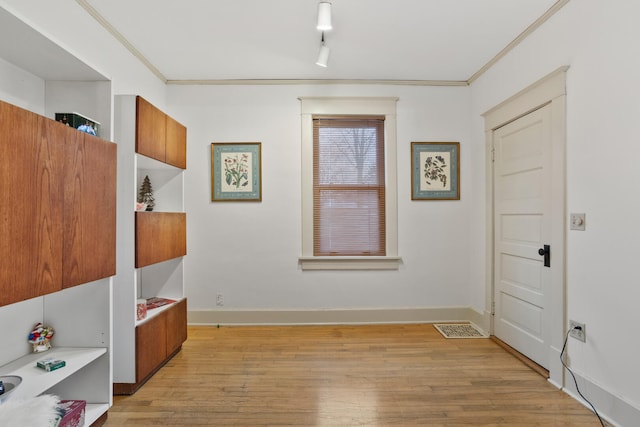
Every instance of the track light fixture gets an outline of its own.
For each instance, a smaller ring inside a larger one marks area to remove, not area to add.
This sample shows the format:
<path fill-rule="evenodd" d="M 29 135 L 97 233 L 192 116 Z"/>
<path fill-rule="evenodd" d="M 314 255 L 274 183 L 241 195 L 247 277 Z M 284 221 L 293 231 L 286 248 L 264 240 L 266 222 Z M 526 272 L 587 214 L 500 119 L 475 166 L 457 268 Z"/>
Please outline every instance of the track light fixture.
<path fill-rule="evenodd" d="M 326 44 L 324 38 L 324 31 L 322 34 L 320 49 L 316 63 L 319 66 L 323 67 L 327 67 L 330 53 L 330 49 Z"/>
<path fill-rule="evenodd" d="M 331 3 L 329 2 L 323 1 L 318 4 L 318 12 L 317 29 L 323 31 L 332 30 L 331 7 Z"/>

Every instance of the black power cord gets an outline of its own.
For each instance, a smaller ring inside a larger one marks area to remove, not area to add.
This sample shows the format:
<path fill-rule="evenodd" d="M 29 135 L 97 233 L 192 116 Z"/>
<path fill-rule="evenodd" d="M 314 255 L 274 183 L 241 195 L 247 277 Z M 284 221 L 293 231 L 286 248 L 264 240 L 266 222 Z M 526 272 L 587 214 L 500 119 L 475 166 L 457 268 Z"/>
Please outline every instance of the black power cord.
<path fill-rule="evenodd" d="M 600 422 L 601 426 L 605 427 L 605 424 L 595 407 L 581 392 L 579 389 L 577 381 L 575 376 L 571 369 L 565 364 L 564 359 L 564 355 L 570 333 L 574 329 L 579 330 L 583 330 L 579 325 L 568 331 L 565 338 L 563 347 L 560 356 L 560 360 L 565 369 L 570 373 L 573 379 L 576 389 L 576 390 L 583 400 L 587 402 L 590 406 Z"/>

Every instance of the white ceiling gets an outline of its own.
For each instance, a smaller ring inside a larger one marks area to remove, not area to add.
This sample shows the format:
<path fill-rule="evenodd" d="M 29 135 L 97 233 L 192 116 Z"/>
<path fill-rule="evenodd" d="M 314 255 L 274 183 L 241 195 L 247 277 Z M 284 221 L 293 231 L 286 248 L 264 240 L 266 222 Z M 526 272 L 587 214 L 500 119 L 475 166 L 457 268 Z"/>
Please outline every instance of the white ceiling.
<path fill-rule="evenodd" d="M 185 0 L 181 1 L 155 0 L 75 0 L 144 61 L 159 77 L 169 81 L 185 81 L 303 79 L 442 81 L 466 82 L 529 29 L 538 20 L 547 18 L 566 1 L 544 0 L 332 0 L 333 30 L 326 33 L 325 38 L 332 51 L 327 69 L 315 65 L 322 34 L 315 28 L 318 0 Z"/>

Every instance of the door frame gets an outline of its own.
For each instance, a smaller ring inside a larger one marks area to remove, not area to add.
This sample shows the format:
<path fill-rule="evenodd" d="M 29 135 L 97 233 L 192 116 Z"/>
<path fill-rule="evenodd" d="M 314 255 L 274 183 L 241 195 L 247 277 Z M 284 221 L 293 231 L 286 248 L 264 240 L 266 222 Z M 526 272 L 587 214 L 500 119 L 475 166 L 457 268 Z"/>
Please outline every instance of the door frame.
<path fill-rule="evenodd" d="M 495 130 L 545 105 L 551 105 L 551 145 L 552 201 L 551 224 L 552 222 L 551 256 L 553 268 L 551 274 L 551 304 L 549 318 L 550 337 L 549 354 L 549 381 L 560 388 L 564 386 L 564 371 L 560 358 L 566 330 L 565 272 L 566 230 L 566 157 L 565 151 L 566 143 L 566 72 L 569 66 L 563 66 L 484 113 L 486 176 L 486 213 L 485 308 L 491 334 L 494 334 L 494 208 L 493 134 Z"/>

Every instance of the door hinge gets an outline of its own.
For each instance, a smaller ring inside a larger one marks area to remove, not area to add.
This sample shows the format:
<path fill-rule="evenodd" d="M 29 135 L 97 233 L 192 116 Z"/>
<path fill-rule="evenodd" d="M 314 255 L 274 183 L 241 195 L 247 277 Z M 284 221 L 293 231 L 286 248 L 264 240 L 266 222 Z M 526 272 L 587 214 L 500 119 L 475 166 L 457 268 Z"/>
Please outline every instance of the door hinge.
<path fill-rule="evenodd" d="M 495 148 L 491 148 L 491 161 L 494 162 L 495 162 Z"/>
<path fill-rule="evenodd" d="M 491 315 L 495 315 L 495 301 L 492 301 L 491 306 Z"/>

